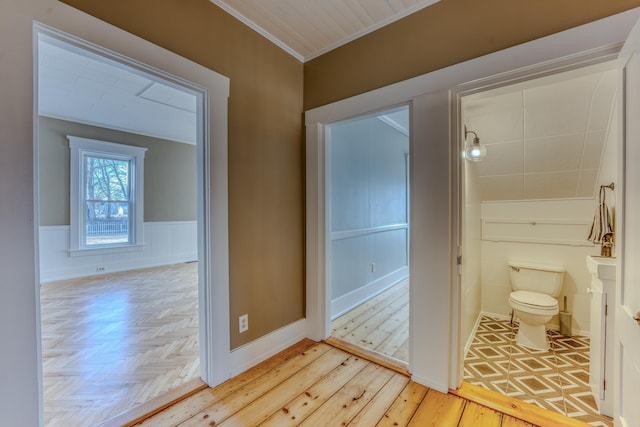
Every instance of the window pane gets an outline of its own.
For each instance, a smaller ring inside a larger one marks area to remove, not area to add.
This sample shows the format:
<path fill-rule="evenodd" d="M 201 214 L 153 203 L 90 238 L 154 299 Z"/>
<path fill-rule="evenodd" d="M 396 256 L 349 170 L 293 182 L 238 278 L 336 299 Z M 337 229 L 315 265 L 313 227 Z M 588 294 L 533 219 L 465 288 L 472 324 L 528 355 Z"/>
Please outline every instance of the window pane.
<path fill-rule="evenodd" d="M 85 156 L 86 190 L 86 199 L 91 200 L 114 201 L 129 201 L 129 176 L 130 162 L 126 160 L 119 160 L 99 157 Z"/>
<path fill-rule="evenodd" d="M 129 222 L 129 202 L 87 202 L 87 211 L 85 241 L 86 246 L 95 245 L 118 244 L 130 243 Z"/>

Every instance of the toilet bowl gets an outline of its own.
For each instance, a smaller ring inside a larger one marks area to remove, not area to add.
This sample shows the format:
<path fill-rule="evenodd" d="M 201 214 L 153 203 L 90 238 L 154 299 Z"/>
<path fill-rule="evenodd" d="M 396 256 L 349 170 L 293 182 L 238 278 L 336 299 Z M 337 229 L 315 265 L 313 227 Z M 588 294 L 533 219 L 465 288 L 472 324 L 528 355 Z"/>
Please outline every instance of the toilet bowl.
<path fill-rule="evenodd" d="M 548 350 L 548 345 L 545 326 L 559 310 L 558 303 L 556 299 L 548 295 L 529 291 L 515 291 L 510 294 L 509 300 L 510 306 L 514 309 L 514 313 L 520 322 L 516 342 L 521 345 L 540 350 Z"/>
<path fill-rule="evenodd" d="M 509 262 L 511 285 L 512 291 L 509 297 L 509 303 L 519 321 L 519 326 L 516 343 L 538 350 L 547 350 L 549 346 L 546 334 L 545 326 L 559 311 L 557 297 L 561 291 L 564 272 L 564 268 L 560 267 L 522 262 Z"/>

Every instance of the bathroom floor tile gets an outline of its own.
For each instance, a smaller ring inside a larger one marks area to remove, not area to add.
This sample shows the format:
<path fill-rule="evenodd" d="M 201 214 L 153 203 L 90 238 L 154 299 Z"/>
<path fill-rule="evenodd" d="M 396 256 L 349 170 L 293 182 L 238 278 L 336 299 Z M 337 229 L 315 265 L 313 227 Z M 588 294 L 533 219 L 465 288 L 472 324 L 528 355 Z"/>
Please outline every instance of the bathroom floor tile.
<path fill-rule="evenodd" d="M 598 414 L 597 407 L 589 387 L 589 338 L 576 336 L 566 337 L 555 331 L 547 331 L 551 347 L 546 351 L 535 350 L 516 344 L 515 338 L 518 328 L 516 321 L 512 326 L 511 321 L 483 316 L 477 330 L 465 361 L 464 375 L 466 381 L 580 420 L 595 426 L 613 426 L 613 419 Z"/>

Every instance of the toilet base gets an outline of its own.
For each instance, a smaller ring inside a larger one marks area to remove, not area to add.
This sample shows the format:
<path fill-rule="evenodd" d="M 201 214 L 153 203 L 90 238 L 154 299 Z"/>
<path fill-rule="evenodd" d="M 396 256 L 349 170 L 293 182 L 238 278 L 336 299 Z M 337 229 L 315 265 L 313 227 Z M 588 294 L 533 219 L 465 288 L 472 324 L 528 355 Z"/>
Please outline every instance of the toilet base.
<path fill-rule="evenodd" d="M 521 345 L 537 350 L 545 351 L 549 349 L 549 343 L 547 338 L 545 325 L 532 325 L 526 324 L 521 321 L 520 320 L 518 332 L 516 338 L 516 342 Z"/>

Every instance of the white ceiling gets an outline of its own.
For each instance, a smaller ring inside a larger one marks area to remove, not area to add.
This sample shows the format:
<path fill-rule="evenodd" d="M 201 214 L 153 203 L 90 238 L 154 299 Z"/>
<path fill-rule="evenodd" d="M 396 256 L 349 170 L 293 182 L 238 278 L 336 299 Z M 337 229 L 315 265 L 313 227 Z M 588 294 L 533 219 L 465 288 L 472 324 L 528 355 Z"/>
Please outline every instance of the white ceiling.
<path fill-rule="evenodd" d="M 83 123 L 181 142 L 195 144 L 196 140 L 196 96 L 144 73 L 87 53 L 76 48 L 42 35 L 38 45 L 38 107 L 40 115 Z"/>
<path fill-rule="evenodd" d="M 509 200 L 593 197 L 606 140 L 612 121 L 612 113 L 615 102 L 617 72 L 605 64 L 591 68 L 568 72 L 469 96 L 463 98 L 463 121 L 469 129 L 477 133 L 481 142 L 487 149 L 487 156 L 482 162 L 468 163 L 475 171 L 482 200 Z"/>
<path fill-rule="evenodd" d="M 217 5 L 279 46 L 301 61 L 307 61 L 437 2 L 440 0 L 209 0 Z"/>

